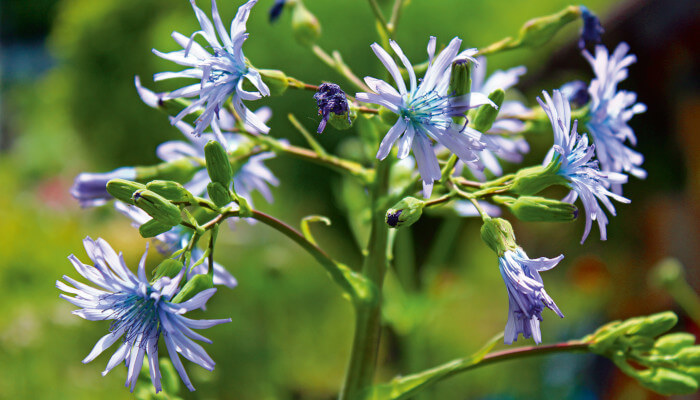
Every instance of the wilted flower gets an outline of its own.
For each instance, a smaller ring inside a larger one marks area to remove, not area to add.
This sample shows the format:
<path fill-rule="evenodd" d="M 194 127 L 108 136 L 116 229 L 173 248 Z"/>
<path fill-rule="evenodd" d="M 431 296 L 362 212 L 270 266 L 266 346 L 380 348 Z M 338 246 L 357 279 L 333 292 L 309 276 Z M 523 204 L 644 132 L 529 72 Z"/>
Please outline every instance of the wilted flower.
<path fill-rule="evenodd" d="M 644 160 L 643 156 L 625 145 L 625 141 L 629 141 L 632 146 L 636 145 L 636 136 L 627 123 L 636 114 L 644 112 L 647 108 L 644 104 L 636 102 L 636 93 L 617 89 L 617 84 L 628 76 L 627 67 L 636 61 L 636 56 L 627 54 L 629 47 L 626 43 L 620 43 L 610 57 L 606 48 L 601 45 L 595 47 L 595 58 L 585 50 L 583 54 L 593 68 L 596 78 L 592 80 L 588 90 L 591 96 L 590 109 L 586 122 L 586 126 L 593 137 L 596 147 L 596 154 L 603 171 L 618 172 L 627 172 L 639 178 L 646 178 L 646 171 L 640 167 Z M 621 185 L 613 185 L 612 191 L 621 195 Z"/>
<path fill-rule="evenodd" d="M 608 190 L 611 185 L 620 185 L 627 182 L 627 175 L 614 172 L 601 171 L 597 160 L 593 160 L 595 145 L 588 145 L 588 135 L 577 135 L 577 120 L 571 126 L 571 111 L 569 103 L 558 90 L 554 90 L 552 99 L 547 92 L 543 91 L 544 102 L 539 98 L 537 99 L 551 121 L 554 134 L 554 144 L 545 161 L 545 165 L 552 163 L 560 163 L 557 174 L 567 179 L 572 189 L 569 195 L 563 200 L 572 203 L 580 196 L 585 210 L 586 220 L 585 230 L 581 242 L 582 244 L 590 232 L 592 221 L 597 220 L 602 240 L 606 240 L 606 227 L 608 219 L 599 202 L 603 204 L 611 215 L 615 216 L 615 209 L 610 198 L 622 203 L 629 203 L 629 200 Z"/>
<path fill-rule="evenodd" d="M 75 179 L 70 191 L 71 195 L 80 202 L 81 207 L 86 207 L 99 206 L 114 198 L 106 190 L 107 182 L 113 179 L 136 180 L 136 170 L 132 167 L 123 167 L 112 171 L 104 173 L 80 173 Z"/>
<path fill-rule="evenodd" d="M 600 43 L 602 34 L 604 30 L 598 17 L 594 14 L 586 7 L 581 5 L 580 7 L 582 20 L 583 24 L 578 44 L 580 49 L 585 48 L 586 44 L 594 43 L 595 44 Z"/>
<path fill-rule="evenodd" d="M 83 362 L 88 363 L 121 338 L 121 343 L 108 362 L 104 375 L 123 361 L 128 368 L 126 384 L 133 391 L 145 357 L 147 357 L 152 382 L 157 393 L 162 389 L 158 355 L 158 341 L 162 335 L 172 362 L 184 383 L 191 390 L 195 390 L 177 353 L 208 370 L 213 370 L 215 363 L 200 345 L 191 339 L 212 343 L 208 339 L 192 330 L 209 328 L 215 325 L 232 321 L 228 319 L 208 320 L 194 320 L 182 316 L 186 312 L 203 307 L 216 290 L 212 288 L 202 291 L 183 303 L 171 302 L 178 292 L 184 269 L 175 278 L 163 277 L 151 284 L 146 277 L 145 267 L 146 253 L 140 260 L 137 276 L 133 274 L 126 265 L 121 254 L 117 254 L 105 240 L 99 239 L 95 241 L 88 237 L 84 241 L 85 249 L 95 266 L 83 264 L 72 254 L 69 259 L 79 274 L 100 288 L 91 287 L 66 276 L 62 277 L 70 286 L 60 281 L 56 282 L 57 289 L 74 296 L 61 293 L 60 297 L 79 307 L 72 313 L 88 320 L 113 320 L 109 333 L 100 339 Z"/>
<path fill-rule="evenodd" d="M 422 81 L 419 86 L 415 73 L 408 59 L 396 42 L 390 40 L 390 45 L 404 65 L 409 75 L 410 91 L 408 90 L 397 65 L 389 54 L 375 42 L 371 47 L 377 56 L 387 69 L 395 81 L 398 91 L 393 87 L 384 81 L 367 76 L 364 81 L 374 93 L 359 93 L 355 96 L 359 101 L 380 105 L 399 115 L 398 120 L 385 136 L 380 145 L 377 156 L 382 161 L 389 153 L 394 143 L 398 140 L 398 159 L 404 159 L 412 149 L 423 183 L 423 192 L 425 197 L 429 197 L 432 191 L 433 182 L 441 177 L 440 168 L 431 141 L 435 141 L 446 147 L 464 162 L 472 162 L 478 159 L 477 152 L 485 148 L 481 133 L 469 127 L 453 124 L 452 117 L 463 116 L 468 109 L 487 104 L 494 104 L 482 93 L 472 93 L 462 96 L 453 96 L 448 92 L 452 62 L 458 57 L 472 60 L 477 49 L 470 49 L 458 54 L 462 42 L 456 36 L 439 55 L 435 58 L 436 37 L 431 37 L 428 46 L 429 66 Z"/>
<path fill-rule="evenodd" d="M 195 128 L 191 133 L 197 136 L 201 135 L 207 127 L 220 118 L 219 114 L 229 97 L 237 114 L 244 122 L 253 126 L 260 132 L 266 133 L 270 130 L 262 121 L 243 104 L 241 100 L 256 100 L 271 93 L 262 79 L 260 73 L 247 64 L 242 51 L 242 45 L 247 38 L 246 25 L 251 9 L 258 0 L 251 0 L 240 7 L 231 25 L 230 37 L 224 26 L 218 12 L 215 0 L 212 0 L 212 10 L 213 24 L 203 11 L 191 0 L 191 3 L 202 29 L 187 37 L 177 32 L 172 32 L 172 38 L 184 49 L 168 53 L 162 53 L 154 49 L 153 52 L 158 56 L 189 68 L 179 72 L 164 72 L 153 75 L 155 81 L 176 78 L 194 78 L 202 81 L 162 95 L 162 100 L 198 97 L 193 103 L 181 111 L 173 120 L 174 125 L 187 115 L 203 109 L 202 113 L 197 119 Z M 202 35 L 215 54 L 212 54 L 193 40 L 196 35 Z M 250 92 L 243 89 L 244 77 L 259 91 Z M 219 41 L 220 37 L 223 47 Z"/>
<path fill-rule="evenodd" d="M 319 110 L 319 114 L 322 115 L 322 119 L 319 125 L 317 132 L 322 133 L 327 123 L 331 113 L 338 115 L 346 114 L 348 119 L 348 123 L 351 123 L 350 117 L 348 113 L 349 109 L 346 95 L 341 88 L 337 84 L 329 83 L 322 83 L 313 97 L 317 102 L 317 106 Z"/>

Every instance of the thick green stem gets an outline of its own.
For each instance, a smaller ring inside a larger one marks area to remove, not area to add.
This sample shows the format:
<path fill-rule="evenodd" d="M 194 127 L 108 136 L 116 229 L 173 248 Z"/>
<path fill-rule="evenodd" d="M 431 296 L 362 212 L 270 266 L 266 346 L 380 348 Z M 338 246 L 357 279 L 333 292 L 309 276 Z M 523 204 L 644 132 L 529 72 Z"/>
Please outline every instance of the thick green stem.
<path fill-rule="evenodd" d="M 376 367 L 381 330 L 381 297 L 379 293 L 376 300 L 371 302 L 361 301 L 356 301 L 356 322 L 351 355 L 344 385 L 340 395 L 340 400 L 354 400 L 363 398 L 372 384 Z M 371 189 L 371 206 L 373 211 L 371 232 L 362 270 L 365 277 L 381 292 L 388 261 L 387 257 L 388 231 L 384 218 L 385 210 L 381 209 L 382 198 L 387 194 L 390 162 L 377 162 L 377 178 Z"/>

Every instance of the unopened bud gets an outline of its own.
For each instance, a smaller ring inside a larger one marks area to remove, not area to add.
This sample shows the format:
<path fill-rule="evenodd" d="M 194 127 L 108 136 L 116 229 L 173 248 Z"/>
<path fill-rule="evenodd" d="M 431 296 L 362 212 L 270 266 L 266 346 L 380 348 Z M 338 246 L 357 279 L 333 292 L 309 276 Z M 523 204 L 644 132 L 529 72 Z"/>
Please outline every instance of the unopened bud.
<path fill-rule="evenodd" d="M 132 197 L 134 204 L 155 219 L 167 225 L 174 226 L 178 225 L 181 221 L 181 212 L 179 208 L 163 197 L 147 189 L 143 189 L 135 192 Z"/>
<path fill-rule="evenodd" d="M 204 147 L 206 166 L 209 176 L 212 182 L 217 182 L 226 187 L 230 186 L 233 175 L 232 168 L 226 151 L 220 143 L 214 140 L 210 140 Z"/>
<path fill-rule="evenodd" d="M 691 346 L 682 349 L 676 356 L 676 360 L 685 366 L 692 367 L 700 367 L 700 346 Z"/>
<path fill-rule="evenodd" d="M 153 276 L 154 274 L 153 280 L 154 282 L 163 277 L 173 278 L 178 275 L 183 268 L 184 267 L 183 263 L 177 260 L 169 258 L 161 262 L 155 270 L 154 269 Z"/>
<path fill-rule="evenodd" d="M 156 193 L 173 202 L 185 202 L 190 203 L 194 201 L 194 197 L 182 184 L 172 181 L 157 180 L 147 183 L 146 188 Z"/>
<path fill-rule="evenodd" d="M 659 284 L 668 289 L 673 289 L 676 285 L 685 283 L 685 276 L 682 264 L 676 258 L 666 258 L 657 264 L 654 268 L 652 275 L 655 284 Z"/>
<path fill-rule="evenodd" d="M 292 28 L 294 36 L 298 43 L 304 46 L 312 46 L 321 35 L 321 27 L 317 18 L 300 2 L 296 2 L 293 6 L 292 15 Z"/>
<path fill-rule="evenodd" d="M 471 87 L 471 68 L 470 61 L 465 58 L 458 58 L 452 62 L 449 90 L 450 96 L 462 96 L 470 93 Z"/>
<path fill-rule="evenodd" d="M 561 29 L 569 23 L 578 19 L 581 14 L 579 7 L 574 6 L 570 6 L 555 14 L 530 20 L 525 23 L 521 29 L 517 41 L 521 46 L 539 47 L 545 44 Z"/>
<path fill-rule="evenodd" d="M 223 207 L 227 205 L 233 201 L 230 193 L 228 189 L 218 182 L 210 182 L 207 186 L 207 192 L 212 201 L 219 207 Z"/>
<path fill-rule="evenodd" d="M 133 194 L 137 191 L 146 188 L 146 186 L 140 183 L 122 179 L 113 179 L 107 182 L 106 188 L 107 192 L 115 198 L 123 202 L 134 205 L 132 198 Z"/>
<path fill-rule="evenodd" d="M 574 205 L 569 203 L 536 196 L 521 196 L 517 198 L 512 198 L 504 196 L 494 196 L 494 200 L 498 201 L 507 206 L 509 209 L 519 220 L 531 222 L 540 221 L 550 222 L 563 221 L 570 221 L 576 219 L 578 215 L 578 210 Z"/>
<path fill-rule="evenodd" d="M 491 129 L 491 127 L 495 121 L 499 110 L 505 98 L 505 92 L 501 89 L 496 89 L 487 97 L 498 107 L 494 108 L 491 104 L 486 104 L 482 106 L 477 110 L 472 122 L 474 129 L 480 132 L 486 132 Z"/>
<path fill-rule="evenodd" d="M 160 220 L 152 219 L 140 225 L 139 230 L 140 235 L 144 238 L 149 238 L 157 236 L 168 231 L 173 228 L 173 226 L 159 221 Z"/>
<path fill-rule="evenodd" d="M 391 228 L 408 227 L 420 219 L 425 202 L 413 197 L 406 197 L 397 203 L 386 212 L 386 222 Z"/>
<path fill-rule="evenodd" d="M 497 253 L 500 258 L 506 250 L 514 250 L 518 248 L 516 243 L 513 229 L 511 225 L 507 220 L 499 218 L 490 218 L 485 220 L 481 228 L 481 237 L 488 246 Z"/>
<path fill-rule="evenodd" d="M 147 182 L 155 180 L 170 180 L 182 183 L 186 183 L 192 180 L 194 174 L 200 170 L 201 166 L 195 163 L 190 158 L 183 158 L 153 166 L 143 166 L 135 167 L 136 173 L 136 180 L 143 182 Z"/>
<path fill-rule="evenodd" d="M 678 395 L 691 394 L 698 390 L 698 382 L 691 377 L 681 373 L 665 368 L 660 368 L 641 371 L 638 376 L 640 384 L 658 393 L 665 395 Z"/>
<path fill-rule="evenodd" d="M 521 169 L 516 174 L 511 191 L 520 195 L 534 195 L 547 188 L 554 185 L 559 185 L 568 186 L 568 182 L 566 178 L 557 174 L 562 163 L 556 158 L 546 166 L 538 166 Z"/>
<path fill-rule="evenodd" d="M 668 331 L 678 322 L 678 318 L 676 314 L 670 311 L 663 312 L 644 317 L 642 323 L 638 324 L 627 330 L 627 335 L 637 335 L 649 337 L 655 337 Z"/>
<path fill-rule="evenodd" d="M 654 346 L 655 351 L 663 355 L 673 355 L 677 353 L 682 349 L 686 347 L 691 346 L 695 343 L 695 336 L 691 334 L 683 332 L 673 333 L 662 336 L 656 342 Z"/>
<path fill-rule="evenodd" d="M 198 274 L 191 278 L 187 282 L 175 297 L 170 301 L 173 303 L 181 303 L 190 299 L 199 293 L 205 290 L 210 289 L 214 287 L 213 283 L 213 279 L 211 275 L 207 274 Z"/>
<path fill-rule="evenodd" d="M 282 71 L 278 70 L 266 69 L 258 70 L 264 83 L 269 87 L 271 95 L 280 95 L 284 93 L 287 89 L 289 85 L 288 79 L 286 75 Z"/>

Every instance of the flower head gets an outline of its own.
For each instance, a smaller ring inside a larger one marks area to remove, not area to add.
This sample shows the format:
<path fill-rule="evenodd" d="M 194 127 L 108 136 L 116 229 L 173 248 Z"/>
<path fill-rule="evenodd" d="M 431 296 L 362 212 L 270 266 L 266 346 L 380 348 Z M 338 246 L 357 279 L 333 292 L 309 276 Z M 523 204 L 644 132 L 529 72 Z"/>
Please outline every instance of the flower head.
<path fill-rule="evenodd" d="M 351 123 L 346 95 L 340 87 L 339 85 L 331 83 L 322 83 L 313 97 L 317 102 L 317 106 L 319 110 L 319 114 L 322 115 L 322 119 L 319 125 L 317 132 L 322 133 L 326 125 L 331 113 L 338 115 L 348 114 L 348 122 Z"/>
<path fill-rule="evenodd" d="M 585 6 L 580 6 L 582 20 L 583 24 L 578 45 L 580 49 L 585 48 L 586 44 L 594 43 L 595 44 L 600 43 L 602 34 L 604 30 L 598 17 L 594 14 Z"/>
<path fill-rule="evenodd" d="M 544 101 L 537 99 L 549 118 L 554 132 L 554 144 L 545 160 L 545 164 L 554 163 L 560 163 L 557 174 L 567 179 L 572 189 L 571 193 L 562 201 L 573 202 L 580 197 L 584 207 L 586 216 L 586 225 L 581 243 L 583 243 L 591 230 L 592 221 L 597 220 L 602 240 L 606 240 L 606 226 L 609 220 L 599 202 L 603 204 L 610 214 L 614 216 L 616 212 L 610 198 L 622 203 L 629 203 L 629 200 L 608 190 L 611 185 L 620 185 L 627 182 L 627 176 L 621 173 L 601 171 L 597 160 L 593 160 L 595 145 L 589 145 L 587 135 L 578 135 L 577 130 L 577 120 L 571 125 L 571 111 L 569 103 L 559 91 L 555 90 L 551 98 L 547 92 L 543 91 Z"/>
<path fill-rule="evenodd" d="M 121 254 L 117 254 L 105 240 L 99 239 L 95 241 L 88 237 L 84 241 L 86 251 L 94 266 L 84 264 L 73 255 L 68 258 L 81 276 L 95 284 L 97 288 L 79 282 L 67 276 L 62 277 L 69 285 L 61 281 L 56 282 L 57 288 L 64 292 L 60 297 L 79 307 L 72 313 L 88 320 L 112 320 L 109 333 L 100 339 L 83 362 L 88 363 L 121 338 L 121 343 L 108 362 L 104 375 L 124 361 L 128 369 L 126 384 L 133 391 L 145 357 L 148 361 L 152 382 L 157 392 L 162 389 L 158 359 L 158 341 L 162 335 L 173 364 L 185 384 L 190 390 L 194 389 L 177 353 L 208 370 L 213 370 L 215 363 L 202 347 L 191 339 L 212 343 L 208 339 L 192 330 L 209 328 L 215 325 L 232 321 L 228 319 L 208 320 L 193 320 L 183 316 L 186 312 L 202 307 L 215 292 L 214 288 L 202 291 L 186 301 L 179 303 L 171 302 L 178 292 L 184 269 L 175 278 L 163 277 L 152 283 L 146 278 L 145 265 L 146 254 L 141 258 L 137 275 L 133 274 L 126 265 Z"/>
<path fill-rule="evenodd" d="M 646 172 L 640 167 L 644 160 L 642 155 L 628 147 L 624 142 L 628 141 L 632 146 L 636 145 L 636 136 L 627 123 L 634 115 L 646 111 L 646 106 L 641 103 L 636 103 L 636 93 L 617 89 L 617 84 L 628 76 L 627 67 L 636 61 L 636 56 L 627 54 L 629 47 L 626 43 L 619 43 L 613 54 L 609 55 L 607 50 L 602 44 L 595 47 L 595 58 L 585 50 L 582 55 L 587 59 L 593 68 L 596 78 L 592 80 L 588 90 L 591 97 L 589 116 L 586 122 L 586 126 L 593 137 L 596 147 L 596 154 L 603 171 L 618 172 L 627 172 L 639 178 L 646 178 Z M 613 192 L 621 195 L 621 186 L 613 185 Z"/>
<path fill-rule="evenodd" d="M 563 255 L 550 259 L 546 258 L 530 259 L 521 247 L 515 249 L 507 250 L 499 257 L 499 268 L 509 296 L 509 309 L 508 318 L 504 334 L 504 340 L 506 344 L 512 344 L 522 332 L 524 338 L 533 338 L 536 343 L 541 343 L 540 321 L 542 321 L 542 312 L 546 306 L 563 318 L 563 315 L 552 299 L 544 289 L 543 281 L 539 273 L 553 268 L 563 259 Z"/>
<path fill-rule="evenodd" d="M 86 207 L 99 206 L 114 198 L 107 192 L 106 186 L 109 181 L 113 179 L 117 179 L 136 180 L 136 170 L 131 167 L 124 167 L 105 173 L 80 173 L 75 179 L 70 191 L 71 195 L 80 202 L 81 207 Z"/>
<path fill-rule="evenodd" d="M 432 191 L 433 182 L 441 177 L 439 164 L 431 142 L 436 141 L 458 156 L 464 162 L 473 162 L 479 159 L 477 153 L 485 147 L 481 133 L 469 127 L 453 124 L 452 117 L 463 116 L 468 109 L 487 104 L 493 104 L 484 94 L 474 92 L 463 96 L 453 96 L 448 92 L 452 62 L 457 58 L 466 58 L 475 61 L 472 56 L 476 53 L 476 49 L 470 49 L 458 54 L 462 42 L 456 36 L 439 55 L 435 58 L 436 37 L 431 37 L 428 46 L 429 66 L 422 81 L 418 84 L 415 73 L 408 59 L 396 42 L 390 40 L 390 45 L 405 67 L 409 76 L 410 88 L 407 88 L 397 65 L 389 54 L 375 42 L 371 47 L 375 53 L 394 79 L 397 89 L 382 80 L 366 76 L 365 81 L 373 93 L 356 93 L 357 100 L 382 106 L 399 115 L 398 120 L 385 136 L 379 147 L 377 158 L 383 160 L 389 153 L 394 144 L 398 140 L 398 157 L 403 160 L 412 149 L 422 179 L 424 196 L 429 197 Z"/>
<path fill-rule="evenodd" d="M 163 95 L 162 100 L 199 97 L 174 118 L 173 125 L 187 115 L 203 109 L 196 121 L 195 127 L 191 133 L 197 136 L 201 135 L 207 127 L 220 118 L 219 114 L 230 95 L 234 110 L 244 122 L 253 126 L 260 132 L 267 133 L 270 128 L 243 104 L 241 100 L 256 100 L 271 93 L 262 79 L 260 73 L 247 64 L 242 51 L 242 45 L 247 38 L 246 23 L 251 11 L 257 0 L 251 0 L 240 7 L 231 25 L 230 34 L 226 31 L 219 15 L 215 0 L 212 0 L 212 11 L 213 23 L 201 9 L 197 7 L 194 0 L 190 0 L 196 16 L 202 29 L 187 37 L 177 32 L 172 32 L 172 38 L 184 49 L 164 54 L 154 49 L 153 52 L 158 56 L 189 68 L 179 72 L 164 72 L 153 75 L 155 81 L 174 78 L 193 78 L 201 81 Z M 213 50 L 213 55 L 193 39 L 200 34 Z M 244 77 L 259 91 L 250 92 L 243 89 Z"/>

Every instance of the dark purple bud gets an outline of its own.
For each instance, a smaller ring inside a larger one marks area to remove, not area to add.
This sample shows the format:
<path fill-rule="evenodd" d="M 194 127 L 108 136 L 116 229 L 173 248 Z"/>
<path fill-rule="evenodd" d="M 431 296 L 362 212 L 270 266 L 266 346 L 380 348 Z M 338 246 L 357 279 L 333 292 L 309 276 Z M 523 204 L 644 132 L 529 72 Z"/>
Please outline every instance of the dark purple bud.
<path fill-rule="evenodd" d="M 596 44 L 601 42 L 601 36 L 604 30 L 600 22 L 599 18 L 584 6 L 581 5 L 580 8 L 583 25 L 578 45 L 580 49 L 585 48 L 587 44 L 591 43 Z"/>
<path fill-rule="evenodd" d="M 587 104 L 590 100 L 590 95 L 588 91 L 588 87 L 586 83 L 582 81 L 578 80 L 569 82 L 561 86 L 560 91 L 565 98 L 570 102 L 573 107 L 579 108 Z"/>
<path fill-rule="evenodd" d="M 313 96 L 317 103 L 320 115 L 322 115 L 322 119 L 319 125 L 317 132 L 322 134 L 331 112 L 337 115 L 347 115 L 348 121 L 351 123 L 346 95 L 337 84 L 329 83 L 324 83 L 319 86 L 317 91 Z"/>
<path fill-rule="evenodd" d="M 272 7 L 270 8 L 269 13 L 269 22 L 272 23 L 276 21 L 280 16 L 284 8 L 284 6 L 286 2 L 286 0 L 276 0 Z"/>
<path fill-rule="evenodd" d="M 107 191 L 106 187 L 108 182 L 113 179 L 119 179 L 134 180 L 136 177 L 135 169 L 131 167 L 123 167 L 110 172 L 102 173 L 81 173 L 75 178 L 74 183 L 70 190 L 70 194 L 78 201 L 82 207 L 98 206 L 113 198 Z"/>
<path fill-rule="evenodd" d="M 399 218 L 403 210 L 397 210 L 396 212 L 387 214 L 386 219 L 387 224 L 391 227 L 397 227 L 397 226 L 399 222 Z"/>

